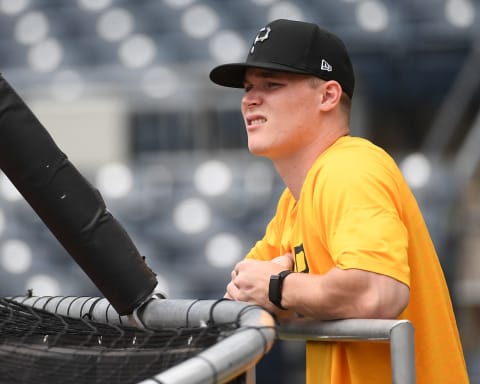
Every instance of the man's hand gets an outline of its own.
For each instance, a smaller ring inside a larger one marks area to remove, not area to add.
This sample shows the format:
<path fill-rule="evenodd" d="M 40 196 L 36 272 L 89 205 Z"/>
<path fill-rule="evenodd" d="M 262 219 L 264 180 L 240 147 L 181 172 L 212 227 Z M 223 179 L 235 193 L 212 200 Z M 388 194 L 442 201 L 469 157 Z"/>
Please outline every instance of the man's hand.
<path fill-rule="evenodd" d="M 247 259 L 237 263 L 231 274 L 231 280 L 227 287 L 225 298 L 257 304 L 272 312 L 278 313 L 279 312 L 285 313 L 287 311 L 281 311 L 269 301 L 268 294 L 270 276 L 287 269 L 293 270 L 293 259 L 292 254 L 288 253 L 277 257 L 271 261 L 260 261 Z"/>

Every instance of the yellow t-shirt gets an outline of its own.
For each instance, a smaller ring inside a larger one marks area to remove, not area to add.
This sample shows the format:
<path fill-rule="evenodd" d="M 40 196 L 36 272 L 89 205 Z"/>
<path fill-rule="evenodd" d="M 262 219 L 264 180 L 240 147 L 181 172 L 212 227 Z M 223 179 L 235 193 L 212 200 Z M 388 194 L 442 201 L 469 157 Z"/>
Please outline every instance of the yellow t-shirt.
<path fill-rule="evenodd" d="M 344 269 L 356 268 L 387 275 L 410 286 L 410 302 L 399 318 L 411 320 L 415 329 L 415 343 L 417 383 L 468 383 L 466 367 L 449 294 L 437 255 L 417 203 L 395 162 L 387 153 L 367 140 L 348 136 L 341 138 L 319 156 L 307 175 L 297 202 L 287 188 L 280 198 L 275 215 L 267 227 L 264 237 L 252 248 L 247 257 L 266 261 L 290 251 L 295 257 L 295 272 L 323 274 L 334 266 Z M 307 342 L 307 383 L 355 384 L 391 382 L 390 352 L 388 343 L 335 343 Z"/>

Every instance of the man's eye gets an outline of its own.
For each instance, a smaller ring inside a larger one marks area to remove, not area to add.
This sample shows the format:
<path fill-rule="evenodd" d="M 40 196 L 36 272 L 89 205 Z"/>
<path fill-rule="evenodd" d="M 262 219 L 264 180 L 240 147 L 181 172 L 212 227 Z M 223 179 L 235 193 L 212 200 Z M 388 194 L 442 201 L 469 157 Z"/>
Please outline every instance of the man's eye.
<path fill-rule="evenodd" d="M 271 89 L 280 87 L 281 85 L 280 83 L 272 82 L 268 82 L 265 84 L 265 88 L 267 89 Z"/>
<path fill-rule="evenodd" d="M 255 88 L 268 90 L 277 88 L 282 86 L 282 84 L 281 83 L 273 82 L 266 82 L 261 84 L 260 84 Z M 247 93 L 253 89 L 255 87 L 252 85 L 244 85 L 244 91 Z"/>

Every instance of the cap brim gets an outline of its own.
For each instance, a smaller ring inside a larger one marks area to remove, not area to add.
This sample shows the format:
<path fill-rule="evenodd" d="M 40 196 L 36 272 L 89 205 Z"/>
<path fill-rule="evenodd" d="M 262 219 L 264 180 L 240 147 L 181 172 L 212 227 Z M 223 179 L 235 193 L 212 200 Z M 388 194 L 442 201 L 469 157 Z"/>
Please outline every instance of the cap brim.
<path fill-rule="evenodd" d="M 309 74 L 309 72 L 291 68 L 290 66 L 267 62 L 253 62 L 251 63 L 238 63 L 226 64 L 215 67 L 210 73 L 210 79 L 215 83 L 222 86 L 237 88 L 244 88 L 245 73 L 247 68 L 258 68 L 267 69 L 302 74 Z"/>

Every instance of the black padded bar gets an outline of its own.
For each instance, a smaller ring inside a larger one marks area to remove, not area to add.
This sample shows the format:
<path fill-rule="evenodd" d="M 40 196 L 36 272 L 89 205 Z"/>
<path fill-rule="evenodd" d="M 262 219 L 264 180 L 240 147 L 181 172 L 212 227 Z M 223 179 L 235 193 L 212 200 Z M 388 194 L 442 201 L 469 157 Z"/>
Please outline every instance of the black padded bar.
<path fill-rule="evenodd" d="M 62 245 L 110 302 L 119 314 L 124 315 L 130 313 L 151 295 L 156 284 L 155 274 L 148 268 L 128 234 L 107 209 L 100 193 L 86 180 L 58 147 L 48 132 L 4 78 L 0 74 L 0 168 L 11 181 Z"/>

